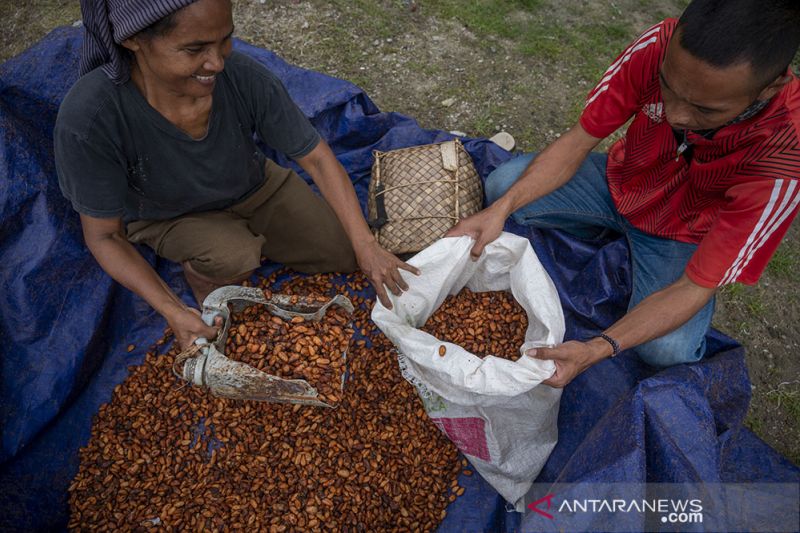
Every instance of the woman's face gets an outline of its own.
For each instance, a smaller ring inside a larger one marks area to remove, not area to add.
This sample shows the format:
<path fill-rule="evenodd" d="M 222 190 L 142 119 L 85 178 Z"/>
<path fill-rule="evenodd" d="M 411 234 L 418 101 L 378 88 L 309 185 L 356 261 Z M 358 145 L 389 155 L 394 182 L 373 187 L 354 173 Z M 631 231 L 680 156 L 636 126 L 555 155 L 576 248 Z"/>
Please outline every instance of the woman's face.
<path fill-rule="evenodd" d="M 125 41 L 123 45 L 135 54 L 136 66 L 140 72 L 146 90 L 157 89 L 178 96 L 204 97 L 212 94 L 217 75 L 223 70 L 225 58 L 231 53 L 233 26 L 230 0 L 199 0 L 176 12 L 173 27 L 163 35 L 149 36 L 140 34 Z"/>

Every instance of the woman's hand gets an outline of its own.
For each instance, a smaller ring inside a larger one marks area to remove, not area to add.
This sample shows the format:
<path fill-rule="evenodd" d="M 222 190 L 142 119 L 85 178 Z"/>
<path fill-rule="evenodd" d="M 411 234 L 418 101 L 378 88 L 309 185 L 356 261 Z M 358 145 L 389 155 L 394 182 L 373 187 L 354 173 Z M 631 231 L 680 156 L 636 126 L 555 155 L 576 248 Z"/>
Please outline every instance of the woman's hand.
<path fill-rule="evenodd" d="M 166 317 L 169 324 L 182 350 L 185 350 L 192 346 L 195 340 L 199 338 L 206 338 L 209 342 L 215 339 L 219 330 L 222 325 L 222 318 L 217 316 L 214 326 L 209 326 L 202 320 L 200 312 L 193 308 L 186 307 L 178 310 Z"/>
<path fill-rule="evenodd" d="M 399 269 L 403 269 L 416 275 L 420 273 L 418 269 L 402 261 L 394 255 L 381 247 L 374 238 L 355 251 L 359 267 L 370 280 L 381 303 L 390 310 L 392 305 L 387 293 L 386 288 L 394 294 L 399 296 L 403 291 L 408 289 L 408 285 L 402 278 Z"/>

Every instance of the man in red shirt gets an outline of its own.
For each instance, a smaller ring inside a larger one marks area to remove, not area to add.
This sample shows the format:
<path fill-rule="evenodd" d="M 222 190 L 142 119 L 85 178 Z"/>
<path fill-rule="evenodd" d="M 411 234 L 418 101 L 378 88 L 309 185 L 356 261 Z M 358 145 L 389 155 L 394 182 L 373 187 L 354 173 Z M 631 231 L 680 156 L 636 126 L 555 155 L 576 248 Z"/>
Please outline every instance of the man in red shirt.
<path fill-rule="evenodd" d="M 590 239 L 608 227 L 627 236 L 633 264 L 633 290 L 627 314 L 597 337 L 584 342 L 568 341 L 556 347 L 531 349 L 529 356 L 555 361 L 557 371 L 546 383 L 561 388 L 589 366 L 624 349 L 634 348 L 642 360 L 657 367 L 701 360 L 705 350 L 705 334 L 710 326 L 717 287 L 733 282 L 756 283 L 796 214 L 800 200 L 800 82 L 788 67 L 800 44 L 800 4 L 789 0 L 693 0 L 679 20 L 667 19 L 645 31 L 617 58 L 588 96 L 579 123 L 540 153 L 518 157 L 497 168 L 486 180 L 488 208 L 456 225 L 448 235 L 470 235 L 477 239 L 471 254 L 478 257 L 486 244 L 497 237 L 509 215 L 520 224 L 561 228 Z M 633 118 L 624 138 L 613 145 L 607 155 L 591 152 L 599 142 Z"/>

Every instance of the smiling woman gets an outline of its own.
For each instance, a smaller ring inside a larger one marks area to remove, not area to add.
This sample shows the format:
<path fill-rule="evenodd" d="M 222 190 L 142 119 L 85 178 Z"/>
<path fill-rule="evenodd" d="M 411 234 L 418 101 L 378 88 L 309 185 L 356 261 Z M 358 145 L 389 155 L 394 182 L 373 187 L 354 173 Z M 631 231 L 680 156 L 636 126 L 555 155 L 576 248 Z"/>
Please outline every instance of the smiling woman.
<path fill-rule="evenodd" d="M 81 0 L 86 32 L 81 63 L 81 77 L 62 102 L 54 133 L 56 164 L 61 189 L 80 216 L 86 244 L 106 273 L 142 297 L 166 318 L 184 348 L 198 337 L 214 338 L 216 329 L 203 323 L 195 310 L 187 308 L 130 243 L 145 244 L 167 259 L 180 263 L 199 304 L 215 287 L 242 282 L 259 266 L 262 255 L 303 272 L 350 271 L 360 267 L 375 285 L 378 295 L 387 303 L 386 289 L 398 294 L 406 286 L 397 269 L 415 270 L 381 248 L 367 227 L 348 176 L 302 111 L 294 103 L 278 78 L 258 63 L 232 50 L 233 27 L 230 0 Z M 255 144 L 254 133 L 263 143 L 295 160 L 313 178 L 325 199 L 318 197 L 297 174 L 268 160 Z"/>
<path fill-rule="evenodd" d="M 133 53 L 134 59 L 131 66 L 131 78 L 152 105 L 160 100 L 169 102 L 178 99 L 190 100 L 211 97 L 217 74 L 222 72 L 226 58 L 231 55 L 233 27 L 231 8 L 229 1 L 199 1 L 185 7 L 173 15 L 173 27 L 159 35 L 142 32 L 123 41 L 122 45 Z M 159 105 L 153 105 L 162 112 L 170 107 L 159 109 Z"/>

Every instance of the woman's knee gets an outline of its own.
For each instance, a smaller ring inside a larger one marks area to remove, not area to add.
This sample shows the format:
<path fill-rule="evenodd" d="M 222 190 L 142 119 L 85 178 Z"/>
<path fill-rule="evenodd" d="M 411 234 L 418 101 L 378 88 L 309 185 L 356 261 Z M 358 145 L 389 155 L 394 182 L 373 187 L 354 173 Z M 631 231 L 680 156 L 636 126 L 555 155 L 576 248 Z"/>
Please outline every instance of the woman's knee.
<path fill-rule="evenodd" d="M 187 259 L 192 268 L 199 274 L 210 280 L 224 284 L 241 278 L 246 274 L 258 268 L 261 264 L 261 251 L 263 238 L 252 235 L 252 239 L 213 243 L 201 254 L 196 255 Z"/>
<path fill-rule="evenodd" d="M 500 166 L 490 173 L 485 182 L 485 192 L 487 200 L 487 205 L 494 203 L 499 198 L 514 184 L 536 154 L 527 154 L 510 160 Z"/>
<path fill-rule="evenodd" d="M 358 265 L 353 248 L 344 230 L 333 213 L 326 223 L 321 223 L 316 231 L 297 235 L 293 245 L 288 241 L 274 239 L 265 243 L 263 253 L 272 260 L 279 262 L 296 271 L 310 274 L 335 272 L 350 273 L 358 270 Z"/>
<path fill-rule="evenodd" d="M 332 246 L 322 252 L 316 261 L 310 261 L 305 265 L 301 265 L 298 270 L 309 273 L 326 273 L 330 272 L 351 273 L 358 269 L 358 265 L 354 251 L 349 241 L 345 239 L 339 242 L 337 246 Z"/>

